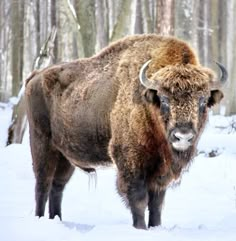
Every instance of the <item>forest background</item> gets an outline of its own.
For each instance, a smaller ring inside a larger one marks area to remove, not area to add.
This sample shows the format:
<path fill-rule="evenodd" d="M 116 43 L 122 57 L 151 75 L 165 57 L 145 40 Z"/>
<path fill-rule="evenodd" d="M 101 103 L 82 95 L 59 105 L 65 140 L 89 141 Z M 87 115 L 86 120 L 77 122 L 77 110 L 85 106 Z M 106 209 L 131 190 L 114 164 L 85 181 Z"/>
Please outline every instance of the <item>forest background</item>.
<path fill-rule="evenodd" d="M 229 76 L 228 83 L 224 88 L 225 97 L 220 108 L 216 108 L 213 112 L 228 115 L 236 114 L 236 0 L 231 0 L 0 0 L 0 102 L 8 102 L 10 97 L 18 95 L 24 80 L 32 70 L 41 48 L 50 34 L 55 25 L 57 32 L 52 51 L 50 52 L 52 63 L 64 62 L 79 58 L 91 56 L 110 43 L 125 36 L 132 34 L 153 33 L 176 36 L 190 43 L 195 49 L 199 56 L 201 64 L 214 69 L 218 71 L 214 61 L 220 62 L 227 68 Z"/>

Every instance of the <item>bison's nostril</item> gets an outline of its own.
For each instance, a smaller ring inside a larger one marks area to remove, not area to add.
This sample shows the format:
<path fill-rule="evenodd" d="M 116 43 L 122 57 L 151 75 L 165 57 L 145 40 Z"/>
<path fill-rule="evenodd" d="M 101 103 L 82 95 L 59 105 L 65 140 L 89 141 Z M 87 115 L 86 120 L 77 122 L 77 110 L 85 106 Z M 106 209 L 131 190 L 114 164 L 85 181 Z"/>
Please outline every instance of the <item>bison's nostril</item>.
<path fill-rule="evenodd" d="M 190 142 L 193 138 L 194 137 L 193 133 L 186 133 L 176 132 L 174 135 L 177 141 L 189 141 Z"/>
<path fill-rule="evenodd" d="M 180 141 L 180 138 L 175 135 L 174 134 L 174 138 L 176 141 Z"/>

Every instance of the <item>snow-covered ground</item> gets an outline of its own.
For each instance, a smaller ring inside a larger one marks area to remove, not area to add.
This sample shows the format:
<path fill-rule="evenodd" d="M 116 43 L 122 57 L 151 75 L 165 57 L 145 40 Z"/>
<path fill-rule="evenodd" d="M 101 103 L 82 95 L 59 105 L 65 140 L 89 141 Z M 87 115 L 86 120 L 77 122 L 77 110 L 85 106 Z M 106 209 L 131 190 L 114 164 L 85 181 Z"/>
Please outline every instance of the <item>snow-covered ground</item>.
<path fill-rule="evenodd" d="M 99 169 L 96 177 L 92 177 L 79 170 L 75 172 L 64 193 L 63 206 L 63 221 L 56 220 L 50 220 L 46 217 L 38 219 L 34 215 L 34 179 L 31 162 L 31 158 L 27 134 L 23 144 L 14 144 L 4 148 L 4 142 L 7 135 L 7 126 L 11 118 L 9 109 L 3 109 L 0 105 L 0 237 L 0 241 L 72 241 L 76 240 L 85 241 L 109 240 L 116 241 L 140 240 L 144 241 L 155 240 L 168 241 L 172 240 L 181 241 L 202 240 L 223 241 L 236 241 L 236 133 L 231 126 L 236 117 L 227 118 L 219 116 L 212 116 L 199 144 L 199 154 L 192 164 L 189 171 L 184 174 L 180 185 L 169 189 L 167 194 L 162 217 L 162 226 L 145 231 L 132 228 L 131 215 L 122 202 L 115 189 L 115 180 L 116 174 L 114 169 Z M 209 158 L 208 155 L 212 150 L 216 153 L 216 157 Z"/>

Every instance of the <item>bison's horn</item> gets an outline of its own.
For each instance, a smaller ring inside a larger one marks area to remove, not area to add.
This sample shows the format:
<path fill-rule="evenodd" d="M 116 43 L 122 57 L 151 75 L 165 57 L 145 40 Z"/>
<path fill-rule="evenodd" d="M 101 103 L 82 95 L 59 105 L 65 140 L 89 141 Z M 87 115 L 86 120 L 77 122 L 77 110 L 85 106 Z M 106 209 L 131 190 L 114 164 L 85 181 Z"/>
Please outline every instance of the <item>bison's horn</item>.
<path fill-rule="evenodd" d="M 220 81 L 223 86 L 225 84 L 228 77 L 228 73 L 224 66 L 220 63 L 218 62 L 216 62 L 216 63 L 220 69 L 221 71 L 221 77 Z"/>
<path fill-rule="evenodd" d="M 146 71 L 148 66 L 151 61 L 150 59 L 149 61 L 145 62 L 141 68 L 139 74 L 139 78 L 142 85 L 148 89 L 152 89 L 156 90 L 158 88 L 147 78 L 146 73 Z"/>
<path fill-rule="evenodd" d="M 228 73 L 224 66 L 220 63 L 218 62 L 214 62 L 217 64 L 221 71 L 221 76 L 219 81 L 217 81 L 213 82 L 212 87 L 211 85 L 211 89 L 215 89 L 220 88 L 225 84 L 228 77 Z"/>

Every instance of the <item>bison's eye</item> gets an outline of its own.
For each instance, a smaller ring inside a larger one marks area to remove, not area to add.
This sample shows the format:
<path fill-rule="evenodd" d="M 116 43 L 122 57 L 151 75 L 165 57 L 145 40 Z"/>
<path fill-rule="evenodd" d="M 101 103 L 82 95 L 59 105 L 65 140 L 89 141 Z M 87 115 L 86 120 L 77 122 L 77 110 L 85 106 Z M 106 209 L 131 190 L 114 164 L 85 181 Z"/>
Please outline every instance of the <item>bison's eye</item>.
<path fill-rule="evenodd" d="M 169 104 L 169 98 L 165 96 L 161 96 L 160 99 L 160 109 L 162 114 L 168 114 L 170 109 Z"/>
<path fill-rule="evenodd" d="M 200 97 L 199 102 L 199 112 L 202 113 L 205 111 L 207 105 L 207 101 L 205 97 Z"/>

